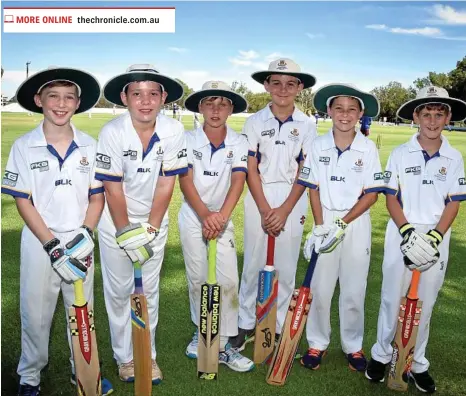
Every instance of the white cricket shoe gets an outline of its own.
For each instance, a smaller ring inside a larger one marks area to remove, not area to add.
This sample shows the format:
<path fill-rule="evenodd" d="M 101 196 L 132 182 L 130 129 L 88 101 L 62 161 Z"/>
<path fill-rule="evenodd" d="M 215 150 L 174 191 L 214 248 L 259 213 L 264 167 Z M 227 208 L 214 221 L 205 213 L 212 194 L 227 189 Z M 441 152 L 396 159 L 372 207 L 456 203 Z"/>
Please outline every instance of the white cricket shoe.
<path fill-rule="evenodd" d="M 193 336 L 191 341 L 188 345 L 186 349 L 185 353 L 187 357 L 193 359 L 197 359 L 198 355 L 198 330 L 196 330 Z"/>
<path fill-rule="evenodd" d="M 253 370 L 255 366 L 251 360 L 244 356 L 240 354 L 236 348 L 232 348 L 230 344 L 225 345 L 226 350 L 219 353 L 219 363 L 227 365 L 231 369 L 238 372 L 247 372 Z"/>

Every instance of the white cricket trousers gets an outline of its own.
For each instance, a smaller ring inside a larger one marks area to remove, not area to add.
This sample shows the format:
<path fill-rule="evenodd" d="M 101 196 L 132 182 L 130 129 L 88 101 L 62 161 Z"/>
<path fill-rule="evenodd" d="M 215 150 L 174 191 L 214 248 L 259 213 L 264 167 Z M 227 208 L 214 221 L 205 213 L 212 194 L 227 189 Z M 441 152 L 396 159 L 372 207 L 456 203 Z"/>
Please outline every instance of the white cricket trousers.
<path fill-rule="evenodd" d="M 241 281 L 239 299 L 239 327 L 248 330 L 255 328 L 256 316 L 255 310 L 258 287 L 258 273 L 264 268 L 266 261 L 268 235 L 263 230 L 261 224 L 261 217 L 256 204 L 249 190 L 244 200 L 244 264 Z M 284 323 L 289 304 L 295 285 L 295 277 L 299 256 L 304 223 L 308 207 L 308 195 L 306 191 L 295 206 L 289 216 L 285 225 L 284 229 L 276 239 L 274 259 L 274 263 L 278 276 L 277 316 L 276 331 L 280 335 Z M 293 187 L 288 183 L 262 184 L 265 197 L 271 208 L 278 208 L 286 199 Z"/>
<path fill-rule="evenodd" d="M 20 252 L 20 304 L 21 326 L 21 355 L 17 370 L 21 383 L 36 386 L 40 384 L 40 372 L 48 364 L 48 348 L 50 340 L 50 330 L 60 290 L 63 297 L 66 317 L 68 342 L 71 353 L 70 362 L 74 371 L 74 366 L 68 320 L 68 309 L 74 302 L 74 289 L 73 284 L 67 284 L 62 279 L 52 268 L 50 260 L 41 243 L 33 234 L 27 226 L 22 229 Z M 84 292 L 86 300 L 92 305 L 93 301 L 94 260 L 92 257 L 92 264 L 88 269 L 84 284 Z M 77 234 L 77 230 L 72 232 L 62 233 L 53 232 L 63 245 L 69 242 Z"/>
<path fill-rule="evenodd" d="M 132 262 L 123 249 L 118 246 L 115 237 L 116 230 L 107 206 L 102 215 L 98 228 L 105 303 L 108 315 L 113 353 L 117 364 L 127 363 L 133 360 L 131 310 L 130 296 L 134 290 L 134 274 Z M 156 358 L 155 335 L 158 319 L 160 273 L 164 255 L 164 249 L 168 234 L 168 219 L 166 215 L 161 226 L 159 235 L 151 245 L 154 252 L 154 256 L 142 265 L 142 274 L 144 294 L 147 300 L 151 337 L 152 360 Z M 130 218 L 130 223 L 147 222 L 148 218 Z"/>
<path fill-rule="evenodd" d="M 357 352 L 362 349 L 364 330 L 364 305 L 371 250 L 371 222 L 369 212 L 366 212 L 348 225 L 343 241 L 331 253 L 320 253 L 311 284 L 313 299 L 307 321 L 306 334 L 309 347 L 321 350 L 326 350 L 330 342 L 331 329 L 330 320 L 331 303 L 337 282 L 338 280 L 340 288 L 339 303 L 340 334 L 342 349 L 345 354 Z M 323 208 L 324 224 L 330 226 L 336 218 L 343 218 L 348 211 L 333 211 Z"/>
<path fill-rule="evenodd" d="M 381 302 L 378 319 L 377 330 L 377 342 L 372 346 L 371 357 L 382 363 L 390 363 L 393 349 L 391 344 L 395 336 L 398 320 L 400 299 L 407 294 L 413 273 L 404 265 L 403 256 L 400 249 L 401 236 L 394 222 L 390 220 L 387 225 L 384 248 L 384 257 L 382 269 L 383 273 L 381 296 Z M 448 230 L 438 248 L 440 254 L 439 261 L 429 269 L 421 273 L 418 291 L 419 298 L 423 301 L 422 310 L 412 364 L 412 371 L 418 374 L 429 369 L 429 361 L 424 357 L 429 336 L 430 322 L 433 308 L 444 279 L 448 261 L 451 230 Z M 426 233 L 436 225 L 423 225 L 413 224 L 417 232 Z"/>
<path fill-rule="evenodd" d="M 185 201 L 181 207 L 178 218 L 182 250 L 185 263 L 189 294 L 191 319 L 195 325 L 199 326 L 200 296 L 201 285 L 207 280 L 208 254 L 207 245 L 202 235 L 202 225 L 196 214 Z M 233 223 L 230 219 L 225 230 L 217 239 L 217 252 L 216 271 L 217 281 L 221 288 L 220 336 L 236 336 L 238 331 L 238 287 L 239 281 L 237 265 L 237 258 L 235 246 Z"/>

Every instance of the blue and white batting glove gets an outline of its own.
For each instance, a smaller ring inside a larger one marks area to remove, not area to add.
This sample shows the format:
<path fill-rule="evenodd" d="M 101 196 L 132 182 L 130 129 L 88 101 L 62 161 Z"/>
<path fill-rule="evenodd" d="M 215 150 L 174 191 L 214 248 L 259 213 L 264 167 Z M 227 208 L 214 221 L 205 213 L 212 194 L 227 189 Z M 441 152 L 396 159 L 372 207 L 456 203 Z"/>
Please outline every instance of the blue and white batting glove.
<path fill-rule="evenodd" d="M 71 241 L 66 244 L 66 248 L 65 253 L 69 256 L 75 259 L 80 260 L 84 260 L 93 253 L 95 245 L 94 244 L 92 232 L 87 226 L 83 226 L 78 229 L 78 233 Z"/>
<path fill-rule="evenodd" d="M 84 279 L 86 277 L 87 267 L 79 261 L 66 255 L 61 245 L 60 241 L 56 238 L 54 238 L 43 245 L 44 249 L 50 257 L 52 267 L 66 283 L 73 283 L 80 279 Z"/>
<path fill-rule="evenodd" d="M 345 237 L 345 232 L 347 225 L 342 219 L 336 218 L 333 223 L 330 227 L 328 234 L 324 238 L 321 245 L 319 252 L 322 253 L 329 253 L 333 251 L 337 246 Z"/>
<path fill-rule="evenodd" d="M 315 225 L 312 231 L 307 234 L 303 249 L 303 254 L 306 260 L 310 260 L 314 248 L 316 252 L 319 252 L 324 236 L 328 234 L 330 230 L 330 226 L 320 225 Z"/>

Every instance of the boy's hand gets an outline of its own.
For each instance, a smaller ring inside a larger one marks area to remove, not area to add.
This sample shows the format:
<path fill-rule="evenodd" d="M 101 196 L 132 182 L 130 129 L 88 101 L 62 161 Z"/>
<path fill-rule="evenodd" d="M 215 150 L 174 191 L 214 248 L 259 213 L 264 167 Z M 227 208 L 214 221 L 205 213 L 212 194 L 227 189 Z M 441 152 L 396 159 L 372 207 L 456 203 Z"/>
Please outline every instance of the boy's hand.
<path fill-rule="evenodd" d="M 80 279 L 84 279 L 87 271 L 87 267 L 79 261 L 66 255 L 61 245 L 60 241 L 56 238 L 44 244 L 44 249 L 50 257 L 52 267 L 66 283 L 73 283 Z"/>
<path fill-rule="evenodd" d="M 333 223 L 329 228 L 328 234 L 324 236 L 319 252 L 322 253 L 329 253 L 333 251 L 337 246 L 345 237 L 345 232 L 347 225 L 342 219 L 336 218 Z"/>
<path fill-rule="evenodd" d="M 225 226 L 226 222 L 227 222 L 223 215 L 219 212 L 209 212 L 202 220 L 202 226 L 208 230 L 213 231 L 221 232 Z"/>
<path fill-rule="evenodd" d="M 311 232 L 307 234 L 303 250 L 303 254 L 306 260 L 310 260 L 312 253 L 314 249 L 318 252 L 322 243 L 324 236 L 328 234 L 330 230 L 330 226 L 320 225 L 316 225 Z"/>
<path fill-rule="evenodd" d="M 275 234 L 279 233 L 284 229 L 287 219 L 290 213 L 281 206 L 280 207 L 272 209 L 265 215 L 264 220 L 264 226 L 266 230 L 270 233 Z"/>

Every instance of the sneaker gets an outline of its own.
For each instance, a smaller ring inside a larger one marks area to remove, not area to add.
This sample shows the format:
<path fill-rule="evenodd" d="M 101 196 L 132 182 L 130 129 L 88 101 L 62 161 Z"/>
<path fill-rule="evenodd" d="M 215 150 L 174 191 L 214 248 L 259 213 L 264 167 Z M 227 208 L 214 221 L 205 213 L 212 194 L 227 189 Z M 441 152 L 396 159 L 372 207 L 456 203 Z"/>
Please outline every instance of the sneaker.
<path fill-rule="evenodd" d="M 237 349 L 238 352 L 243 351 L 248 343 L 254 341 L 255 329 L 249 330 L 247 330 L 240 328 L 238 330 L 238 335 L 234 337 L 230 337 L 228 342 L 231 346 L 233 348 Z"/>
<path fill-rule="evenodd" d="M 118 372 L 120 380 L 124 382 L 134 382 L 134 362 L 132 359 L 130 362 L 126 363 L 122 363 L 118 365 Z"/>
<path fill-rule="evenodd" d="M 255 366 L 251 360 L 240 354 L 236 348 L 232 348 L 228 343 L 226 346 L 226 350 L 219 353 L 219 363 L 227 365 L 231 369 L 238 372 L 247 372 L 253 370 Z"/>
<path fill-rule="evenodd" d="M 188 345 L 186 349 L 185 353 L 188 358 L 197 359 L 198 347 L 198 331 L 197 329 L 194 333 L 194 334 L 191 341 Z"/>
<path fill-rule="evenodd" d="M 322 351 L 314 348 L 309 348 L 306 355 L 303 356 L 300 361 L 301 365 L 309 369 L 315 370 L 319 369 L 322 359 L 327 353 L 327 351 L 326 350 Z"/>
<path fill-rule="evenodd" d="M 155 360 L 152 360 L 152 384 L 156 385 L 160 384 L 163 378 L 163 377 L 162 373 Z"/>
<path fill-rule="evenodd" d="M 385 364 L 378 361 L 373 358 L 369 361 L 365 373 L 365 377 L 370 380 L 370 381 L 383 383 L 384 381 L 385 374 L 386 368 L 388 364 Z"/>
<path fill-rule="evenodd" d="M 108 379 L 104 378 L 102 378 L 101 384 L 102 392 L 102 396 L 106 396 L 112 394 L 114 390 L 112 385 L 110 381 Z M 72 374 L 70 380 L 71 384 L 75 386 L 76 386 L 76 378 L 75 374 Z"/>
<path fill-rule="evenodd" d="M 16 395 L 21 396 L 39 396 L 40 394 L 40 386 L 32 386 L 28 384 L 20 384 L 19 387 L 18 394 Z"/>
<path fill-rule="evenodd" d="M 363 351 L 361 348 L 361 350 L 354 353 L 347 354 L 346 356 L 348 360 L 349 364 L 349 368 L 354 371 L 362 372 L 366 370 L 367 365 L 367 361 Z"/>
<path fill-rule="evenodd" d="M 425 371 L 421 373 L 415 373 L 411 371 L 409 374 L 409 378 L 411 378 L 414 382 L 417 389 L 422 392 L 427 393 L 434 393 L 436 390 L 435 382 L 428 372 L 429 371 Z"/>

